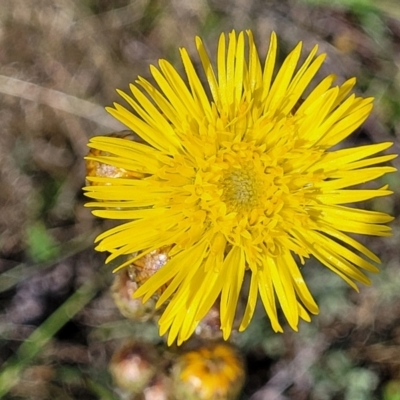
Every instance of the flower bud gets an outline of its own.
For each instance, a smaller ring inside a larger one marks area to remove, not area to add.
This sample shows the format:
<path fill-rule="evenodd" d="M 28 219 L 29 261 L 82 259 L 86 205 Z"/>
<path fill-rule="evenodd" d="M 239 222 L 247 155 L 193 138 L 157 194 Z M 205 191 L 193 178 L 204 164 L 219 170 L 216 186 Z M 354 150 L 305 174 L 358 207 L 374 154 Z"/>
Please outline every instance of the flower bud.
<path fill-rule="evenodd" d="M 243 385 L 245 377 L 244 366 L 242 358 L 234 348 L 226 343 L 217 342 L 219 343 L 208 343 L 194 350 L 186 352 L 177 359 L 172 371 L 174 400 L 234 400 L 238 397 Z"/>
<path fill-rule="evenodd" d="M 134 281 L 140 286 L 163 266 L 166 264 L 169 259 L 168 253 L 172 246 L 165 246 L 149 253 L 138 259 L 128 267 L 131 278 Z M 165 287 L 163 287 L 156 293 L 161 294 Z"/>
<path fill-rule="evenodd" d="M 128 269 L 124 269 L 115 274 L 114 282 L 111 288 L 111 293 L 115 304 L 124 317 L 131 320 L 146 321 L 153 317 L 155 313 L 155 299 L 150 299 L 144 304 L 140 298 L 132 298 L 139 285 L 131 279 Z"/>
<path fill-rule="evenodd" d="M 106 157 L 111 155 L 107 152 L 91 148 L 88 154 L 85 158 L 86 162 L 87 178 L 94 177 L 123 178 L 140 179 L 144 177 L 144 174 L 138 172 L 125 170 L 126 169 L 110 165 L 102 162 L 97 159 L 100 157 Z M 134 136 L 132 132 L 128 130 L 119 132 L 115 132 L 104 136 L 120 138 L 128 140 L 134 140 Z M 86 185 L 97 185 L 102 184 L 97 182 L 91 182 L 90 179 L 87 179 Z"/>
<path fill-rule="evenodd" d="M 120 348 L 113 354 L 109 367 L 110 372 L 116 385 L 121 389 L 129 393 L 134 394 L 142 393 L 144 389 L 149 383 L 156 373 L 156 367 L 157 355 L 155 349 L 148 344 L 139 342 L 128 342 Z"/>
<path fill-rule="evenodd" d="M 209 340 L 222 339 L 222 331 L 220 328 L 221 323 L 220 322 L 220 310 L 219 305 L 217 302 L 209 311 L 203 319 L 199 323 L 195 330 L 195 335 L 200 338 L 204 340 Z"/>
<path fill-rule="evenodd" d="M 171 391 L 170 382 L 169 378 L 163 374 L 157 374 L 149 384 L 143 391 L 142 396 L 140 400 L 167 400 L 171 399 L 170 392 Z"/>

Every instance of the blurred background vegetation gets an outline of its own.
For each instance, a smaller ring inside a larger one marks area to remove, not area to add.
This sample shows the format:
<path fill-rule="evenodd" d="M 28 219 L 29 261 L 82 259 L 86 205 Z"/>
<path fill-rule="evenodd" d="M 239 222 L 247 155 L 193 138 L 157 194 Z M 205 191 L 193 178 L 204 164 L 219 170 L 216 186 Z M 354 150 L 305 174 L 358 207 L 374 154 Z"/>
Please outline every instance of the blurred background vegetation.
<path fill-rule="evenodd" d="M 394 141 L 392 152 L 399 153 L 400 117 L 400 0 L 271 0 L 0 0 L 0 325 L 0 399 L 119 399 L 106 369 L 112 353 L 124 338 L 137 337 L 156 344 L 161 342 L 153 325 L 127 323 L 113 304 L 109 291 L 112 267 L 103 265 L 105 256 L 93 250 L 93 238 L 107 226 L 107 222 L 96 220 L 85 208 L 81 190 L 85 175 L 83 157 L 87 152 L 86 143 L 91 136 L 125 129 L 104 111 L 104 107 L 119 99 L 114 88 L 126 89 L 137 75 L 149 76 L 148 65 L 164 57 L 180 68 L 178 47 L 185 47 L 194 55 L 194 35 L 201 35 L 212 53 L 221 31 L 253 29 L 262 56 L 267 49 L 271 30 L 278 32 L 281 59 L 301 40 L 308 51 L 316 42 L 328 57 L 321 74 L 336 73 L 339 82 L 357 76 L 359 94 L 376 97 L 374 113 L 359 131 L 348 140 L 347 145 Z M 299 333 L 273 334 L 261 313 L 246 332 L 234 338 L 247 363 L 247 379 L 241 399 L 352 400 L 400 400 L 400 362 L 399 175 L 392 174 L 379 183 L 390 183 L 395 196 L 374 201 L 367 206 L 393 214 L 393 236 L 385 239 L 361 238 L 382 258 L 382 273 L 372 277 L 373 287 L 362 287 L 359 294 L 352 291 L 339 278 L 311 260 L 303 270 L 322 312 L 309 324 L 301 324 Z"/>

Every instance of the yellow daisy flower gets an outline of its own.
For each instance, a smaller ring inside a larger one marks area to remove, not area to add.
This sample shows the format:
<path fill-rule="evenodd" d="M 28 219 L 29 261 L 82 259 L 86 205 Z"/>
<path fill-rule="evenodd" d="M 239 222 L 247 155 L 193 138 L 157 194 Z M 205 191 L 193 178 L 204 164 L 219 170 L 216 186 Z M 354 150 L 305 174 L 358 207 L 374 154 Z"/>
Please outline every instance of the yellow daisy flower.
<path fill-rule="evenodd" d="M 371 112 L 373 99 L 357 97 L 350 93 L 355 83 L 355 78 L 333 87 L 334 75 L 329 75 L 304 95 L 325 58 L 325 54 L 317 55 L 317 45 L 298 68 L 302 47 L 301 41 L 287 57 L 274 75 L 277 53 L 277 38 L 273 32 L 265 62 L 261 64 L 251 31 L 233 33 L 220 35 L 215 69 L 200 38 L 195 39 L 208 87 L 204 86 L 186 50 L 180 49 L 186 82 L 167 60 L 159 60 L 159 69 L 151 65 L 150 70 L 158 88 L 140 76 L 130 87 L 132 94 L 117 91 L 135 112 L 117 104 L 107 110 L 144 140 L 136 141 L 113 137 L 94 137 L 88 145 L 93 151 L 88 160 L 133 173 L 113 178 L 108 176 L 88 177 L 92 185 L 86 188 L 86 195 L 96 200 L 86 206 L 101 208 L 92 214 L 104 218 L 130 221 L 102 233 L 97 239 L 97 250 L 110 252 L 107 262 L 123 255 L 132 256 L 121 268 L 158 249 L 169 246 L 168 261 L 138 288 L 134 295 L 148 301 L 156 292 L 161 293 L 156 306 L 167 305 L 159 322 L 161 335 L 169 331 L 168 344 L 176 340 L 180 344 L 191 336 L 199 322 L 218 300 L 220 305 L 221 329 L 226 340 L 230 335 L 245 275 L 250 275 L 247 302 L 239 329 L 244 330 L 251 321 L 259 296 L 275 332 L 283 330 L 277 314 L 278 303 L 291 328 L 297 330 L 299 318 L 310 321 L 309 313 L 318 314 L 318 308 L 305 283 L 295 257 L 303 264 L 304 259 L 312 255 L 357 290 L 355 280 L 369 285 L 370 279 L 361 271 L 377 272 L 378 257 L 348 234 L 387 236 L 391 230 L 385 224 L 393 219 L 385 213 L 357 209 L 344 205 L 391 194 L 386 185 L 377 189 L 355 188 L 396 169 L 389 166 L 375 166 L 393 159 L 393 155 L 374 155 L 392 146 L 385 143 L 330 150 L 360 126 Z"/>

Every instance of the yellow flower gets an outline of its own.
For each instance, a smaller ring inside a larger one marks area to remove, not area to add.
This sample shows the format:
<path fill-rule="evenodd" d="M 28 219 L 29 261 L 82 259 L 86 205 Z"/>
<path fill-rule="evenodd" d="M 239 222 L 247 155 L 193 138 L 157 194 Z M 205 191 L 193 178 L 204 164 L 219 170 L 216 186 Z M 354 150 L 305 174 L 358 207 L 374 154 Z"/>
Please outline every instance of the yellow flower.
<path fill-rule="evenodd" d="M 116 104 L 107 110 L 144 140 L 134 141 L 112 137 L 94 137 L 88 146 L 101 153 L 87 157 L 92 161 L 133 172 L 135 177 L 87 177 L 92 185 L 86 188 L 87 196 L 98 201 L 86 205 L 99 208 L 94 215 L 104 218 L 128 221 L 99 235 L 96 250 L 109 252 L 108 262 L 124 254 L 133 256 L 122 267 L 163 246 L 170 246 L 168 261 L 134 293 L 146 301 L 165 285 L 156 305 L 168 304 L 159 321 L 161 335 L 169 331 L 168 343 L 185 341 L 218 299 L 220 304 L 221 328 L 226 340 L 230 335 L 245 275 L 249 275 L 248 299 L 239 330 L 244 330 L 251 321 L 259 296 L 275 331 L 282 331 L 277 312 L 278 303 L 291 328 L 297 330 L 299 318 L 310 321 L 309 313 L 318 314 L 318 308 L 305 283 L 295 257 L 304 265 L 304 259 L 312 255 L 356 289 L 355 280 L 369 285 L 370 280 L 361 270 L 377 272 L 378 257 L 348 234 L 387 236 L 391 230 L 385 224 L 393 219 L 385 213 L 357 209 L 344 205 L 391 194 L 386 185 L 375 190 L 356 187 L 395 170 L 389 166 L 375 166 L 393 159 L 393 155 L 374 155 L 390 147 L 391 143 L 385 143 L 330 150 L 359 127 L 371 112 L 373 99 L 357 97 L 350 93 L 355 83 L 355 78 L 333 87 L 334 75 L 329 75 L 310 90 L 309 85 L 325 59 L 325 54 L 317 55 L 317 45 L 298 68 L 302 45 L 298 44 L 274 75 L 277 52 L 277 38 L 273 33 L 264 65 L 260 61 L 251 31 L 220 35 L 215 70 L 201 40 L 197 38 L 196 43 L 208 86 L 204 87 L 186 50 L 180 49 L 186 80 L 165 60 L 159 60 L 159 68 L 151 66 L 150 70 L 158 88 L 140 76 L 131 87 L 131 95 L 117 91 L 135 112 Z"/>
<path fill-rule="evenodd" d="M 172 369 L 172 378 L 174 399 L 179 400 L 232 400 L 237 398 L 242 388 L 245 378 L 244 366 L 243 361 L 239 353 L 232 347 L 224 343 L 217 343 L 209 342 L 209 343 L 187 352 L 177 358 Z"/>

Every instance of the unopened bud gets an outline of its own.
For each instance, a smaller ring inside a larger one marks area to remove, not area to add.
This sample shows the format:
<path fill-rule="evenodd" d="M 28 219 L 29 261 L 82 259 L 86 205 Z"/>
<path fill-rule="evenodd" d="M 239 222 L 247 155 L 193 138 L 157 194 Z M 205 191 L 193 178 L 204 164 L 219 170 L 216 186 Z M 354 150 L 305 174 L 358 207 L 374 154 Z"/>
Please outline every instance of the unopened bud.
<path fill-rule="evenodd" d="M 195 335 L 202 339 L 211 340 L 222 339 L 222 331 L 220 328 L 220 313 L 219 304 L 215 304 L 209 311 L 206 315 L 199 323 L 195 330 Z"/>
<path fill-rule="evenodd" d="M 244 383 L 245 376 L 243 360 L 236 350 L 231 346 L 226 343 L 210 343 L 191 351 L 188 351 L 177 359 L 172 371 L 173 387 L 174 400 L 232 400 L 237 399 Z"/>
<path fill-rule="evenodd" d="M 132 298 L 139 285 L 131 279 L 128 268 L 123 270 L 115 274 L 114 282 L 111 288 L 111 293 L 115 304 L 123 316 L 131 320 L 146 321 L 152 318 L 155 313 L 155 299 L 149 299 L 146 303 L 142 303 L 142 300 L 137 298 Z"/>
<path fill-rule="evenodd" d="M 101 161 L 101 158 L 111 156 L 107 152 L 95 149 L 90 149 L 89 154 L 85 157 L 86 163 L 87 177 L 127 178 L 136 179 L 140 179 L 144 177 L 144 174 L 138 172 L 130 171 L 119 167 L 113 166 Z M 133 132 L 129 131 L 123 131 L 119 132 L 115 132 L 104 136 L 115 137 L 128 140 L 134 140 Z M 95 183 L 87 179 L 87 185 L 99 185 L 100 183 Z"/>
<path fill-rule="evenodd" d="M 162 374 L 157 374 L 153 379 L 145 389 L 144 389 L 141 400 L 172 400 L 171 393 L 171 383 L 169 379 L 166 375 Z"/>
<path fill-rule="evenodd" d="M 137 342 L 129 342 L 117 350 L 112 357 L 109 367 L 110 372 L 116 385 L 123 390 L 133 394 L 142 393 L 144 389 L 155 375 L 157 362 L 157 355 L 155 349 L 150 346 L 149 344 Z"/>
<path fill-rule="evenodd" d="M 168 254 L 172 246 L 165 246 L 149 253 L 138 259 L 128 267 L 129 273 L 132 280 L 136 282 L 140 286 L 145 282 L 161 268 L 165 265 L 170 258 Z M 161 294 L 165 288 L 160 288 L 157 294 Z"/>

